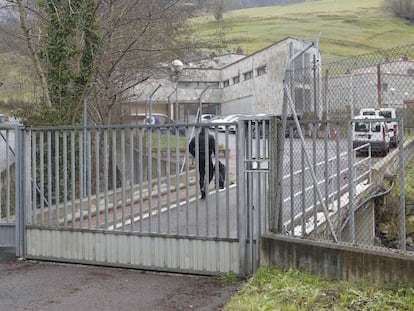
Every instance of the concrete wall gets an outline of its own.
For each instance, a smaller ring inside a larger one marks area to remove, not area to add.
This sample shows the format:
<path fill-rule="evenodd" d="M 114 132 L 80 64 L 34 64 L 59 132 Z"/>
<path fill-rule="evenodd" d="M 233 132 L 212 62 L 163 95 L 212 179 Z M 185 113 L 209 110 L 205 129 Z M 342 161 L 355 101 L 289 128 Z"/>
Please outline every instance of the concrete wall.
<path fill-rule="evenodd" d="M 384 157 L 379 161 L 376 162 L 372 168 L 372 180 L 379 186 L 383 185 L 384 175 L 387 174 L 392 175 L 396 173 L 399 166 L 399 148 L 396 148 L 385 157 Z M 404 142 L 403 147 L 404 148 L 403 155 L 405 160 L 412 158 L 414 154 L 414 138 L 410 138 L 410 139 Z"/>
<path fill-rule="evenodd" d="M 356 244 L 370 246 L 374 246 L 375 240 L 375 207 L 374 202 L 370 201 L 367 205 L 360 209 L 355 213 L 355 232 L 354 239 Z M 349 221 L 347 225 L 344 229 L 341 236 L 341 241 L 352 241 L 350 224 Z M 359 198 L 355 203 L 359 202 L 367 198 Z"/>
<path fill-rule="evenodd" d="M 377 66 L 372 66 L 353 70 L 349 74 L 330 76 L 328 81 L 327 96 L 327 104 L 329 110 L 333 116 L 342 111 L 354 112 L 354 115 L 358 115 L 361 108 L 368 108 L 377 107 L 379 103 L 377 79 Z M 383 86 L 381 94 L 381 106 L 403 109 L 403 100 L 414 98 L 414 75 L 409 74 L 410 70 L 414 70 L 414 61 L 395 61 L 381 64 L 381 79 Z M 403 116 L 397 114 L 398 118 Z"/>
<path fill-rule="evenodd" d="M 284 236 L 273 234 L 264 234 L 261 240 L 261 254 L 260 265 L 265 266 L 276 267 L 283 270 L 296 269 L 319 274 L 329 279 L 337 279 L 354 281 L 363 279 L 368 282 L 376 284 L 393 284 L 398 285 L 414 283 L 414 257 L 396 253 L 384 252 L 379 250 L 365 249 L 352 246 L 319 242 Z"/>

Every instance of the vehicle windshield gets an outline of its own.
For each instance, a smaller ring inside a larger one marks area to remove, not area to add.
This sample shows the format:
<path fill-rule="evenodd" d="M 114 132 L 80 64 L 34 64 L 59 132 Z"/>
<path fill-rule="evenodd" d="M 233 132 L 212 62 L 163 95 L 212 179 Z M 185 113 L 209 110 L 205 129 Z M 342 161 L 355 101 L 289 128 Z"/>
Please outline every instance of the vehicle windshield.
<path fill-rule="evenodd" d="M 369 122 L 356 122 L 354 127 L 356 132 L 368 132 L 369 130 Z"/>
<path fill-rule="evenodd" d="M 204 114 L 206 115 L 202 115 L 202 119 L 206 120 L 210 120 L 215 118 L 215 116 L 211 114 Z"/>
<path fill-rule="evenodd" d="M 227 121 L 232 121 L 232 119 L 233 119 L 237 116 L 233 115 L 229 115 L 224 117 L 220 120 Z"/>
<path fill-rule="evenodd" d="M 371 131 L 374 132 L 380 132 L 381 128 L 381 126 L 380 122 L 372 122 L 371 125 Z"/>
<path fill-rule="evenodd" d="M 376 115 L 375 111 L 365 111 L 361 113 L 363 114 L 361 115 L 368 116 L 375 116 Z"/>
<path fill-rule="evenodd" d="M 356 133 L 357 132 L 369 132 L 370 128 L 372 132 L 380 132 L 381 130 L 381 122 L 356 122 L 354 128 Z"/>
<path fill-rule="evenodd" d="M 385 118 L 392 118 L 392 115 L 390 111 L 380 111 L 379 115 L 384 117 Z"/>

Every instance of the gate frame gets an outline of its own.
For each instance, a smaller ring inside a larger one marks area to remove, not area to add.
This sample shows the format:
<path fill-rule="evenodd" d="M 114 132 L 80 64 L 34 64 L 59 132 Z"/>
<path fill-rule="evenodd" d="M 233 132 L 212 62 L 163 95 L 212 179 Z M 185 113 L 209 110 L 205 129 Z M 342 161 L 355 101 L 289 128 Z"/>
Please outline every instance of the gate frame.
<path fill-rule="evenodd" d="M 252 269 L 247 267 L 249 262 L 246 258 L 246 230 L 245 201 L 243 196 L 236 196 L 236 203 L 239 207 L 237 213 L 240 222 L 237 238 L 201 237 L 170 235 L 174 240 L 172 245 L 179 243 L 185 248 L 199 252 L 207 246 L 201 246 L 213 243 L 218 255 L 226 262 L 220 262 L 218 256 L 215 264 L 207 265 L 206 270 L 197 270 L 200 266 L 188 269 L 184 267 L 186 263 L 180 262 L 173 268 L 161 265 L 151 264 L 146 265 L 141 262 L 135 261 L 137 263 L 112 262 L 89 256 L 77 258 L 75 249 L 75 256 L 65 257 L 65 249 L 57 249 L 57 245 L 61 245 L 62 238 L 75 234 L 74 238 L 82 236 L 91 241 L 83 240 L 80 247 L 85 247 L 82 252 L 87 252 L 96 245 L 93 241 L 93 234 L 103 234 L 99 241 L 100 245 L 106 244 L 109 248 L 114 239 L 125 240 L 121 237 L 130 235 L 142 245 L 141 241 L 148 244 L 150 239 L 161 240 L 169 236 L 164 234 L 136 232 L 132 234 L 123 231 L 91 230 L 86 228 L 76 229 L 31 225 L 31 207 L 33 186 L 32 179 L 32 150 L 32 129 L 22 127 L 18 132 L 16 142 L 16 152 L 17 174 L 16 183 L 19 194 L 15 195 L 20 208 L 16 219 L 18 220 L 16 228 L 18 244 L 16 251 L 17 256 L 22 258 L 55 261 L 123 267 L 160 271 L 213 275 L 226 272 L 218 272 L 220 268 L 229 269 L 239 275 L 246 275 L 251 273 Z M 238 137 L 243 137 L 239 132 L 235 138 L 237 155 L 236 156 L 236 176 L 243 179 L 244 173 L 243 169 L 244 159 L 244 146 Z M 184 254 L 187 261 L 194 262 L 195 258 L 188 254 Z M 163 258 L 174 257 L 165 249 Z M 202 242 L 197 246 L 191 242 L 198 239 Z M 52 251 L 46 249 L 49 243 L 54 245 Z M 244 188 L 244 182 L 238 182 L 238 187 Z M 199 253 L 194 253 L 194 256 L 209 257 Z M 130 249 L 130 253 L 139 251 L 139 249 Z M 238 258 L 235 257 L 235 250 L 238 250 Z M 108 241 L 104 236 L 110 237 Z M 75 127 L 79 130 L 83 127 Z M 157 242 L 159 246 L 163 242 Z M 227 256 L 231 256 L 227 259 L 223 259 Z M 42 249 L 45 253 L 41 253 Z"/>
<path fill-rule="evenodd" d="M 14 131 L 14 150 L 9 145 L 7 152 L 11 151 L 15 157 L 14 162 L 15 168 L 14 193 L 15 191 L 14 200 L 15 217 L 14 221 L 9 221 L 4 223 L 0 223 L 0 230 L 2 227 L 9 234 L 13 235 L 14 243 L 1 244 L 0 248 L 5 247 L 14 247 L 15 249 L 16 257 L 20 258 L 24 257 L 24 216 L 22 192 L 22 174 L 21 143 L 21 135 L 23 126 L 18 124 L 11 126 L 6 126 L 5 129 Z M 7 142 L 3 135 L 1 135 L 6 144 Z"/>

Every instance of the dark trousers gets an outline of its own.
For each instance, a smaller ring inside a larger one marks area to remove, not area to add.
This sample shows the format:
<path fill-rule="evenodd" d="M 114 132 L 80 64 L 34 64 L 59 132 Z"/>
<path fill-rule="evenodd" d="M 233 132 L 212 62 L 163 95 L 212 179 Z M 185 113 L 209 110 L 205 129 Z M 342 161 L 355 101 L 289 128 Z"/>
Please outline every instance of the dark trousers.
<path fill-rule="evenodd" d="M 200 186 L 200 190 L 205 192 L 205 161 L 204 157 L 200 157 L 199 160 L 199 172 L 200 176 L 199 182 Z M 209 156 L 208 160 L 209 176 L 208 184 L 210 184 L 214 174 L 214 168 L 213 163 L 211 158 Z"/>

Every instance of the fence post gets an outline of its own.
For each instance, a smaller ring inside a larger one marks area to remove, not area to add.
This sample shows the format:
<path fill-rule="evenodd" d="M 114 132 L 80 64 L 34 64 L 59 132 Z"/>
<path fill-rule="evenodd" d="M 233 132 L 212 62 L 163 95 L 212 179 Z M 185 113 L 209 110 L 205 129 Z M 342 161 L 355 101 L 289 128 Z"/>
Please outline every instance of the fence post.
<path fill-rule="evenodd" d="M 406 213 L 405 190 L 405 167 L 404 146 L 403 138 L 404 130 L 404 124 L 402 119 L 399 119 L 398 126 L 399 132 L 398 130 L 399 150 L 399 159 L 400 181 L 400 236 L 401 234 L 400 241 L 401 245 L 400 246 L 402 251 L 405 252 L 406 250 Z"/>
<path fill-rule="evenodd" d="M 269 227 L 271 232 L 280 233 L 282 228 L 282 212 L 281 185 L 278 184 L 279 174 L 282 174 L 282 170 L 278 170 L 279 164 L 279 150 L 278 145 L 279 141 L 277 116 L 273 116 L 270 120 L 269 125 L 269 190 L 268 194 L 269 196 Z"/>
<path fill-rule="evenodd" d="M 26 254 L 26 237 L 25 233 L 26 219 L 26 207 L 31 209 L 31 195 L 30 191 L 31 187 L 30 182 L 31 173 L 30 160 L 31 153 L 30 150 L 30 131 L 26 131 L 21 127 L 16 126 L 15 133 L 16 156 L 15 157 L 16 161 L 15 188 L 16 188 L 15 195 L 16 217 L 16 256 L 20 258 L 25 258 Z"/>

